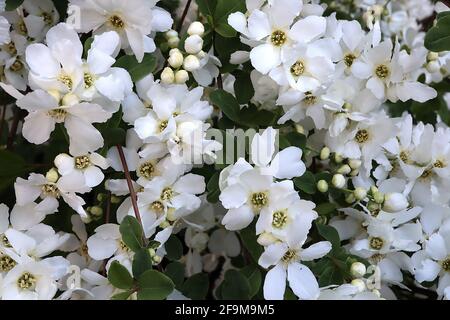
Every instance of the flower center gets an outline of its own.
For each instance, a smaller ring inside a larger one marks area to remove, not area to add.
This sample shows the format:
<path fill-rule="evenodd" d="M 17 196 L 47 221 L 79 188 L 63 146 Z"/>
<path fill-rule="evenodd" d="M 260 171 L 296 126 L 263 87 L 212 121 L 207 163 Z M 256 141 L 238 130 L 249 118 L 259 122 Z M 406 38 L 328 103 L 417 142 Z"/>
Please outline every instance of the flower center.
<path fill-rule="evenodd" d="M 268 203 L 268 198 L 266 193 L 264 192 L 256 192 L 258 193 L 253 193 L 251 197 L 251 201 L 252 205 L 256 208 L 261 208 L 267 205 Z"/>
<path fill-rule="evenodd" d="M 281 210 L 273 213 L 272 225 L 274 228 L 281 229 L 286 225 L 288 218 L 288 214 L 287 216 L 286 210 Z"/>
<path fill-rule="evenodd" d="M 92 87 L 94 83 L 94 79 L 92 75 L 89 73 L 84 73 L 84 85 L 86 89 L 88 89 Z"/>
<path fill-rule="evenodd" d="M 291 66 L 290 71 L 293 76 L 298 77 L 302 75 L 305 71 L 305 67 L 303 62 L 301 61 L 297 61 Z"/>
<path fill-rule="evenodd" d="M 3 234 L 0 238 L 0 240 L 4 247 L 9 248 L 13 247 L 12 246 L 9 241 L 7 237 L 4 235 Z"/>
<path fill-rule="evenodd" d="M 159 131 L 162 132 L 167 128 L 168 124 L 168 120 L 164 120 L 160 122 L 159 125 Z"/>
<path fill-rule="evenodd" d="M 22 289 L 30 289 L 35 286 L 37 280 L 35 276 L 28 272 L 25 272 L 19 277 L 17 281 L 17 285 Z"/>
<path fill-rule="evenodd" d="M 296 259 L 297 257 L 297 251 L 290 249 L 284 255 L 281 260 L 285 263 L 288 264 L 292 261 Z"/>
<path fill-rule="evenodd" d="M 161 200 L 169 200 L 173 197 L 174 193 L 172 189 L 170 188 L 166 188 L 162 191 L 161 196 Z"/>
<path fill-rule="evenodd" d="M 114 15 L 109 18 L 109 21 L 114 28 L 119 29 L 124 29 L 125 25 L 125 24 L 121 17 L 117 15 Z"/>
<path fill-rule="evenodd" d="M 66 85 L 69 90 L 72 90 L 73 88 L 73 81 L 70 76 L 66 75 L 63 74 L 58 77 L 58 80 L 65 85 Z"/>
<path fill-rule="evenodd" d="M 14 72 L 18 72 L 22 70 L 24 67 L 24 65 L 20 60 L 16 59 L 14 63 L 10 66 L 10 70 Z"/>
<path fill-rule="evenodd" d="M 153 178 L 152 177 L 153 175 L 155 170 L 153 164 L 149 162 L 146 162 L 140 166 L 139 171 L 140 175 L 147 179 Z"/>
<path fill-rule="evenodd" d="M 304 101 L 305 105 L 309 107 L 310 106 L 315 105 L 317 102 L 317 97 L 312 94 L 311 92 L 307 92 L 305 96 Z"/>
<path fill-rule="evenodd" d="M 41 189 L 44 196 L 50 196 L 55 198 L 59 198 L 60 194 L 58 189 L 56 185 L 54 184 L 44 184 Z"/>
<path fill-rule="evenodd" d="M 450 272 L 450 257 L 447 258 L 443 261 L 441 262 L 441 266 L 444 271 L 449 272 Z"/>
<path fill-rule="evenodd" d="M 271 41 L 274 46 L 279 46 L 277 47 L 284 45 L 287 39 L 286 33 L 285 32 L 280 30 L 277 30 L 273 32 L 271 36 Z"/>
<path fill-rule="evenodd" d="M 390 71 L 389 67 L 383 64 L 382 65 L 378 65 L 375 70 L 375 74 L 376 74 L 378 78 L 383 79 L 387 78 L 389 76 L 390 72 Z"/>
<path fill-rule="evenodd" d="M 76 168 L 80 170 L 85 169 L 90 166 L 91 162 L 90 163 L 90 159 L 88 156 L 84 155 L 85 156 L 81 156 L 75 157 L 75 164 Z"/>
<path fill-rule="evenodd" d="M 445 168 L 446 166 L 446 165 L 443 161 L 439 160 L 438 160 L 432 165 L 436 168 Z"/>
<path fill-rule="evenodd" d="M 354 54 L 350 53 L 346 55 L 345 54 L 344 61 L 344 62 L 347 67 L 351 67 L 353 65 L 354 61 L 356 58 L 356 56 Z"/>
<path fill-rule="evenodd" d="M 425 170 L 422 174 L 420 178 L 425 180 L 431 178 L 433 175 L 433 171 L 430 169 L 426 169 L 428 170 Z"/>
<path fill-rule="evenodd" d="M 129 247 L 127 246 L 123 240 L 120 240 L 119 245 L 120 249 L 123 251 L 130 251 Z"/>
<path fill-rule="evenodd" d="M 384 243 L 384 240 L 382 238 L 378 237 L 373 237 L 369 240 L 369 244 L 371 248 L 375 250 L 379 250 L 383 247 Z"/>
<path fill-rule="evenodd" d="M 360 144 L 367 142 L 369 139 L 369 132 L 367 130 L 363 129 L 357 132 L 355 136 L 355 140 Z"/>
<path fill-rule="evenodd" d="M 23 20 L 21 20 L 18 24 L 18 30 L 21 35 L 25 36 L 29 33 L 28 32 L 27 28 Z"/>
<path fill-rule="evenodd" d="M 408 161 L 409 157 L 408 153 L 406 151 L 402 151 L 399 156 L 402 161 L 406 163 Z"/>
<path fill-rule="evenodd" d="M 43 17 L 44 22 L 47 26 L 51 26 L 53 23 L 53 18 L 51 14 L 46 12 L 43 12 L 41 15 L 42 19 Z"/>
<path fill-rule="evenodd" d="M 11 55 L 15 55 L 17 54 L 17 50 L 14 43 L 12 42 L 11 42 L 6 45 L 6 51 Z"/>
<path fill-rule="evenodd" d="M 17 263 L 10 257 L 6 255 L 0 257 L 0 271 L 3 272 L 7 272 L 14 268 L 15 267 Z"/>
<path fill-rule="evenodd" d="M 67 114 L 67 111 L 64 109 L 60 108 L 58 109 L 50 110 L 48 113 L 49 116 L 53 118 L 57 121 L 59 122 L 64 121 L 65 118 Z"/>
<path fill-rule="evenodd" d="M 153 202 L 150 206 L 151 210 L 159 214 L 163 212 L 164 211 L 164 207 L 163 203 L 159 201 L 157 201 Z"/>

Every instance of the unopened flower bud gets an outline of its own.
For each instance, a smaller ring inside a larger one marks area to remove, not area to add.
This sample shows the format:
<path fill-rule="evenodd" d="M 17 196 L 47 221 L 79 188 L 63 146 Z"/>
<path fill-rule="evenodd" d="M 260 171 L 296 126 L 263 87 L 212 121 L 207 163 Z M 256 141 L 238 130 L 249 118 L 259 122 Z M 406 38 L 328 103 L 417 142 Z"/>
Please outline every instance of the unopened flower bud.
<path fill-rule="evenodd" d="M 364 276 L 365 275 L 367 271 L 366 267 L 363 263 L 359 262 L 354 262 L 351 266 L 350 271 L 351 275 L 356 278 L 360 278 Z"/>
<path fill-rule="evenodd" d="M 181 52 L 179 50 L 170 54 L 169 59 L 168 57 L 168 62 L 170 66 L 176 69 L 182 66 L 184 59 L 184 58 Z"/>
<path fill-rule="evenodd" d="M 204 26 L 201 22 L 195 21 L 196 22 L 191 23 L 187 31 L 188 34 L 192 36 L 192 35 L 196 35 L 201 36 L 203 35 L 205 31 L 205 27 Z"/>
<path fill-rule="evenodd" d="M 366 290 L 366 286 L 364 281 L 360 279 L 354 279 L 353 281 L 352 279 L 351 285 L 355 286 L 357 288 L 358 292 L 364 292 Z"/>
<path fill-rule="evenodd" d="M 343 162 L 343 158 L 340 154 L 336 153 L 335 153 L 334 157 L 334 161 L 338 164 Z"/>
<path fill-rule="evenodd" d="M 345 175 L 349 174 L 352 171 L 349 165 L 345 164 L 347 165 L 343 165 L 337 170 L 337 174 L 338 173 Z"/>
<path fill-rule="evenodd" d="M 178 37 L 175 37 L 168 39 L 167 43 L 170 48 L 174 48 L 178 47 L 180 40 Z"/>
<path fill-rule="evenodd" d="M 200 36 L 196 35 L 191 35 L 193 36 L 190 36 L 185 40 L 184 47 L 187 53 L 195 55 L 201 51 L 203 47 L 203 40 Z"/>
<path fill-rule="evenodd" d="M 324 193 L 328 191 L 329 187 L 328 183 L 326 182 L 328 181 L 323 180 L 319 180 L 317 184 L 317 188 L 320 192 Z"/>
<path fill-rule="evenodd" d="M 358 176 L 359 172 L 359 169 L 356 169 L 352 170 L 349 174 L 349 176 L 354 177 Z"/>
<path fill-rule="evenodd" d="M 357 187 L 354 191 L 354 195 L 356 199 L 357 200 L 359 201 L 365 199 L 367 195 L 367 191 L 365 189 L 361 187 Z"/>
<path fill-rule="evenodd" d="M 344 188 L 346 184 L 346 180 L 344 176 L 341 174 L 335 174 L 332 179 L 332 182 L 333 186 L 339 189 L 340 189 Z"/>
<path fill-rule="evenodd" d="M 163 229 L 170 227 L 170 223 L 167 221 L 164 221 L 158 226 Z"/>
<path fill-rule="evenodd" d="M 56 168 L 51 168 L 46 174 L 46 178 L 49 182 L 54 183 L 56 183 L 58 181 L 59 177 L 58 170 L 57 172 Z"/>
<path fill-rule="evenodd" d="M 351 204 L 355 202 L 356 200 L 356 199 L 353 193 L 350 193 L 346 195 L 345 200 L 347 203 Z"/>
<path fill-rule="evenodd" d="M 429 61 L 433 61 L 438 59 L 439 58 L 439 54 L 436 52 L 434 52 L 430 51 L 427 56 L 427 60 Z"/>
<path fill-rule="evenodd" d="M 262 246 L 267 246 L 272 244 L 276 242 L 278 240 L 270 233 L 264 232 L 258 237 L 257 242 Z"/>
<path fill-rule="evenodd" d="M 178 84 L 182 84 L 186 83 L 189 79 L 189 75 L 187 71 L 185 70 L 180 70 L 175 73 L 175 82 Z"/>
<path fill-rule="evenodd" d="M 90 208 L 90 212 L 93 216 L 98 217 L 99 217 L 103 215 L 103 209 L 101 207 L 97 206 L 94 206 Z"/>
<path fill-rule="evenodd" d="M 372 185 L 370 188 L 369 192 L 371 193 L 369 194 L 373 194 L 372 195 L 378 192 L 378 188 L 376 186 Z"/>
<path fill-rule="evenodd" d="M 369 201 L 368 205 L 367 203 L 367 208 L 370 212 L 374 212 L 380 209 L 380 205 L 372 201 Z"/>
<path fill-rule="evenodd" d="M 162 260 L 163 259 L 159 256 L 155 255 L 156 256 L 152 257 L 152 260 L 153 264 L 159 264 Z"/>
<path fill-rule="evenodd" d="M 404 195 L 400 193 L 390 193 L 385 195 L 384 199 L 383 210 L 387 211 L 388 212 L 398 212 L 403 210 L 407 208 L 409 204 L 408 201 Z"/>
<path fill-rule="evenodd" d="M 328 147 L 324 147 L 324 149 L 323 147 L 320 153 L 320 159 L 323 160 L 328 160 L 330 156 L 331 151 L 330 150 Z"/>
<path fill-rule="evenodd" d="M 170 39 L 173 38 L 178 37 L 178 32 L 175 30 L 170 30 L 165 33 L 166 39 Z"/>
<path fill-rule="evenodd" d="M 156 253 L 155 249 L 151 248 L 149 249 L 148 250 L 150 257 L 154 257 L 156 254 Z"/>
<path fill-rule="evenodd" d="M 190 55 L 186 57 L 183 64 L 183 68 L 187 71 L 191 72 L 196 70 L 200 68 L 200 63 L 199 59 L 195 56 L 194 55 Z"/>
<path fill-rule="evenodd" d="M 168 210 L 166 217 L 167 221 L 168 221 L 172 222 L 177 220 L 177 217 L 174 215 L 175 211 L 173 210 Z"/>
<path fill-rule="evenodd" d="M 354 159 L 350 159 L 348 163 L 351 168 L 354 169 L 359 169 L 361 167 L 362 163 L 362 161 L 360 160 Z"/>
<path fill-rule="evenodd" d="M 174 71 L 169 67 L 165 67 L 161 74 L 161 82 L 164 84 L 171 84 L 174 82 L 175 78 Z"/>
<path fill-rule="evenodd" d="M 439 62 L 435 60 L 427 63 L 426 68 L 428 72 L 433 73 L 439 72 L 440 68 L 441 67 Z"/>
<path fill-rule="evenodd" d="M 121 202 L 121 198 L 120 198 L 116 196 L 112 195 L 111 198 L 111 203 L 113 204 L 117 204 Z"/>
<path fill-rule="evenodd" d="M 197 56 L 197 58 L 201 60 L 202 59 L 205 57 L 206 57 L 207 53 L 204 51 L 202 50 L 198 52 L 196 56 Z"/>
<path fill-rule="evenodd" d="M 304 134 L 305 134 L 305 129 L 302 125 L 298 124 L 297 125 L 296 123 L 295 128 L 297 132 L 297 133 Z"/>
<path fill-rule="evenodd" d="M 385 201 L 385 195 L 383 193 L 379 192 L 375 192 L 374 194 L 373 192 L 373 198 L 376 203 L 381 204 Z"/>

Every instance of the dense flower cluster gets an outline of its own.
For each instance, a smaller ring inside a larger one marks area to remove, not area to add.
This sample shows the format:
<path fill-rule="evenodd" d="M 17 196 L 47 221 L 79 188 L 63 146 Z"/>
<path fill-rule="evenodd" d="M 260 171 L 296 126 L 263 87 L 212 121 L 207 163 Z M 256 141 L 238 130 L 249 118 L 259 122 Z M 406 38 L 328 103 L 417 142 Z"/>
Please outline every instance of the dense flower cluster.
<path fill-rule="evenodd" d="M 3 90 L 0 117 L 0 165 L 0 191 L 7 190 L 0 206 L 0 299 L 184 299 L 213 298 L 386 299 L 413 297 L 416 287 L 439 299 L 450 299 L 450 51 L 433 52 L 427 49 L 426 32 L 436 17 L 448 18 L 449 6 L 427 0 L 372 0 L 344 1 L 292 0 L 219 0 L 215 10 L 188 2 L 180 21 L 168 12 L 166 1 L 69 0 L 63 9 L 50 0 L 27 0 L 11 10 L 8 0 L 0 2 L 0 85 Z M 255 130 L 240 147 L 236 141 L 240 129 Z M 202 286 L 203 297 L 185 286 Z M 148 290 L 156 280 L 160 292 Z M 25 140 L 14 139 L 18 129 Z M 241 146 L 249 152 L 234 154 Z"/>

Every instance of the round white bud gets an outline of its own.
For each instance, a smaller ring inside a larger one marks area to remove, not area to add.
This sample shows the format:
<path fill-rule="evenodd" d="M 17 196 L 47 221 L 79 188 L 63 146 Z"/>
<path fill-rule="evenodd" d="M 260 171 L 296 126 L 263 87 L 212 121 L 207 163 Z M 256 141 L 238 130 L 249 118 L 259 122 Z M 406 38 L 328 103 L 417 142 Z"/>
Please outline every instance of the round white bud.
<path fill-rule="evenodd" d="M 379 204 L 382 204 L 385 200 L 385 195 L 383 193 L 376 191 L 378 192 L 373 193 L 373 197 L 375 202 Z"/>
<path fill-rule="evenodd" d="M 262 246 L 268 246 L 276 242 L 278 240 L 270 233 L 264 232 L 258 237 L 257 242 Z"/>
<path fill-rule="evenodd" d="M 351 275 L 356 278 L 360 278 L 364 276 L 365 275 L 367 271 L 366 267 L 363 263 L 359 262 L 354 262 L 351 266 L 350 271 Z"/>
<path fill-rule="evenodd" d="M 440 68 L 441 67 L 439 62 L 435 60 L 427 63 L 426 68 L 428 72 L 432 73 L 439 72 Z"/>
<path fill-rule="evenodd" d="M 326 182 L 328 181 L 323 180 L 319 180 L 317 184 L 317 188 L 320 192 L 324 193 L 328 191 L 329 187 L 328 183 Z"/>
<path fill-rule="evenodd" d="M 334 160 L 337 164 L 342 163 L 343 159 L 342 155 L 341 155 L 337 153 L 335 153 L 334 158 Z"/>
<path fill-rule="evenodd" d="M 354 169 L 359 169 L 361 167 L 362 163 L 362 161 L 360 160 L 354 159 L 350 159 L 348 163 L 351 168 Z"/>
<path fill-rule="evenodd" d="M 202 59 L 206 57 L 207 53 L 205 51 L 201 50 L 202 51 L 198 52 L 196 56 L 197 56 L 197 58 L 201 60 Z"/>
<path fill-rule="evenodd" d="M 59 177 L 58 170 L 57 172 L 56 168 L 51 168 L 46 174 L 46 178 L 49 182 L 54 183 L 56 183 L 58 181 Z"/>
<path fill-rule="evenodd" d="M 436 52 L 434 52 L 430 51 L 427 56 L 427 60 L 429 61 L 433 61 L 438 59 L 439 58 L 439 54 Z"/>
<path fill-rule="evenodd" d="M 383 210 L 389 212 L 398 212 L 403 210 L 407 208 L 409 204 L 407 199 L 403 194 L 399 193 L 390 193 L 385 195 L 384 199 Z"/>
<path fill-rule="evenodd" d="M 332 179 L 332 182 L 333 186 L 339 189 L 340 189 L 344 188 L 346 184 L 346 180 L 344 176 L 341 174 L 335 174 Z"/>
<path fill-rule="evenodd" d="M 171 84 L 174 82 L 175 78 L 174 71 L 169 67 L 165 67 L 161 74 L 161 82 L 164 84 Z"/>
<path fill-rule="evenodd" d="M 185 40 L 184 47 L 187 53 L 192 54 L 197 54 L 202 50 L 203 46 L 203 40 L 200 36 L 196 35 L 191 35 L 193 36 L 190 36 Z"/>
<path fill-rule="evenodd" d="M 98 217 L 99 217 L 103 215 L 103 209 L 101 207 L 97 206 L 94 206 L 90 208 L 90 212 L 93 216 Z"/>
<path fill-rule="evenodd" d="M 296 123 L 295 128 L 297 132 L 297 133 L 304 134 L 305 134 L 305 129 L 302 125 L 298 124 L 297 125 Z"/>
<path fill-rule="evenodd" d="M 178 32 L 175 30 L 170 30 L 165 33 L 166 39 L 169 39 L 177 37 L 178 39 Z"/>
<path fill-rule="evenodd" d="M 174 48 L 178 47 L 180 40 L 178 37 L 175 37 L 168 39 L 167 43 L 170 48 Z"/>
<path fill-rule="evenodd" d="M 364 292 L 366 290 L 366 286 L 364 281 L 360 279 L 354 279 L 353 281 L 352 279 L 351 285 L 355 286 L 357 288 L 358 292 Z"/>
<path fill-rule="evenodd" d="M 191 24 L 188 29 L 187 32 L 189 35 L 197 35 L 201 36 L 203 35 L 205 31 L 205 27 L 204 26 L 201 22 L 196 21 L 192 23 Z"/>
<path fill-rule="evenodd" d="M 183 64 L 184 58 L 182 54 L 179 50 L 175 51 L 176 52 L 171 53 L 168 59 L 168 62 L 170 66 L 176 69 L 182 66 Z"/>
<path fill-rule="evenodd" d="M 359 201 L 365 199 L 367 195 L 367 190 L 361 187 L 357 187 L 354 191 L 354 195 L 356 199 L 357 200 Z"/>
<path fill-rule="evenodd" d="M 331 151 L 330 150 L 328 147 L 324 147 L 324 149 L 323 147 L 320 153 L 320 159 L 323 160 L 328 160 L 330 156 Z"/>
<path fill-rule="evenodd" d="M 175 82 L 178 84 L 182 84 L 186 83 L 189 79 L 189 76 L 188 72 L 182 69 L 182 70 L 177 71 L 175 74 Z"/>
<path fill-rule="evenodd" d="M 183 64 L 183 68 L 187 71 L 191 72 L 196 70 L 200 68 L 200 63 L 199 59 L 195 56 L 194 55 L 190 55 L 186 57 Z"/>
<path fill-rule="evenodd" d="M 345 164 L 346 165 L 342 165 L 337 171 L 337 173 L 339 173 L 345 175 L 349 174 L 352 170 L 349 165 Z"/>

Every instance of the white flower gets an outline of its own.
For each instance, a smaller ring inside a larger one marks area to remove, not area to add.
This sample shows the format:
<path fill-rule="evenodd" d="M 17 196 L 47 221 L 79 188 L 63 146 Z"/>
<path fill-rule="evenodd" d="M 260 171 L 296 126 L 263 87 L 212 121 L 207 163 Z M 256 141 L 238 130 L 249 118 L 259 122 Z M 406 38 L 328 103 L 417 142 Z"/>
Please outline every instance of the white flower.
<path fill-rule="evenodd" d="M 10 35 L 9 31 L 10 29 L 10 25 L 8 21 L 5 17 L 1 16 L 0 17 L 0 45 L 7 44 L 10 42 Z"/>
<path fill-rule="evenodd" d="M 268 300 L 281 300 L 284 296 L 287 279 L 292 290 L 301 300 L 313 300 L 318 298 L 320 293 L 319 287 L 315 276 L 307 266 L 301 263 L 301 261 L 311 261 L 325 256 L 331 249 L 331 243 L 326 241 L 318 242 L 303 250 L 302 247 L 306 239 L 309 229 L 306 225 L 305 228 L 299 231 L 298 239 L 302 239 L 296 244 L 276 243 L 267 247 L 259 259 L 259 263 L 262 267 L 267 268 L 273 265 L 274 267 L 268 271 L 265 279 L 263 288 L 264 292 L 264 298 Z"/>
<path fill-rule="evenodd" d="M 56 167 L 58 168 L 58 172 L 63 176 L 77 174 L 82 174 L 85 180 L 86 186 L 92 188 L 97 186 L 104 180 L 104 175 L 101 169 L 106 170 L 109 165 L 107 160 L 98 153 L 88 153 L 90 154 L 80 155 L 75 157 L 65 154 L 61 154 L 56 157 L 54 162 Z"/>
<path fill-rule="evenodd" d="M 124 2 L 108 0 L 71 0 L 70 4 L 77 6 L 81 9 L 81 23 L 77 28 L 80 32 L 87 33 L 93 30 L 95 34 L 100 34 L 106 31 L 114 31 L 118 32 L 121 38 L 121 45 L 123 49 L 130 49 L 134 54 L 139 62 L 142 62 L 145 52 L 152 52 L 156 49 L 154 41 L 149 35 L 154 31 L 163 32 L 169 30 L 173 22 L 169 13 L 159 7 L 155 7 L 156 1 L 132 0 Z"/>
<path fill-rule="evenodd" d="M 131 254 L 129 248 L 123 243 L 119 229 L 119 225 L 115 224 L 104 224 L 95 229 L 95 234 L 90 237 L 87 241 L 88 251 L 89 256 L 96 260 L 101 260 L 108 259 L 113 256 L 124 255 L 128 256 Z"/>
<path fill-rule="evenodd" d="M 17 205 L 24 206 L 33 202 L 39 198 L 43 200 L 39 203 L 39 207 L 48 209 L 49 208 L 54 208 L 53 211 L 57 210 L 59 203 L 59 198 L 61 198 L 78 213 L 83 217 L 88 216 L 82 206 L 85 204 L 84 200 L 75 193 L 83 193 L 91 190 L 85 186 L 85 182 L 82 176 L 76 175 L 69 175 L 61 177 L 59 179 L 56 183 L 48 181 L 43 175 L 32 173 L 27 180 L 20 178 L 17 179 L 14 185 L 17 202 Z M 39 215 L 39 210 L 34 213 Z"/>

